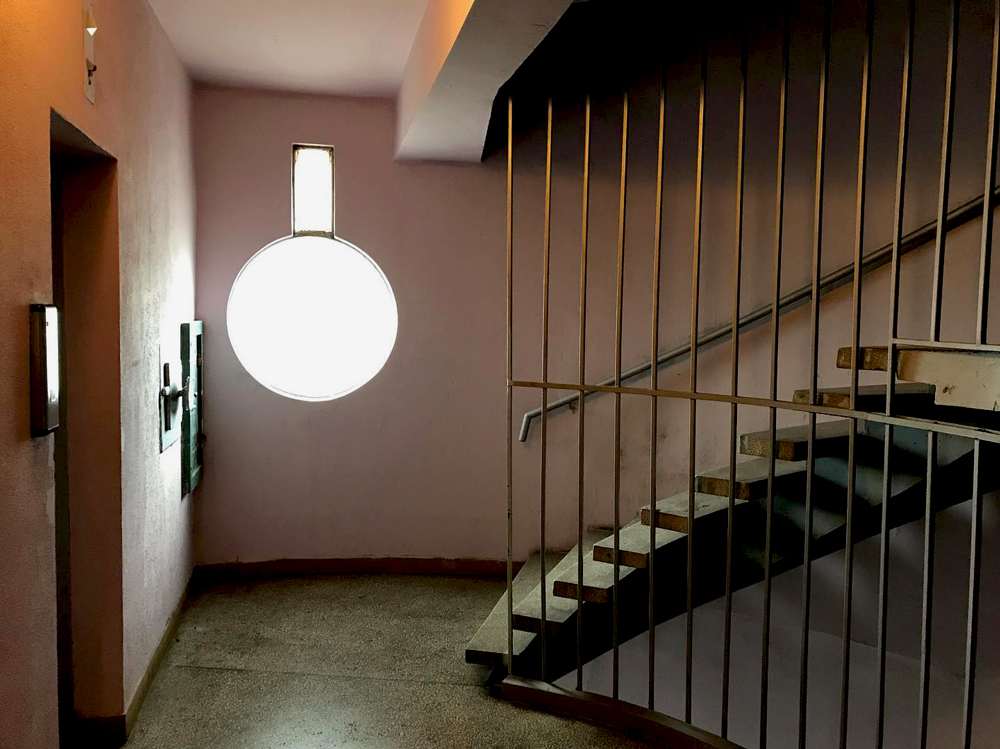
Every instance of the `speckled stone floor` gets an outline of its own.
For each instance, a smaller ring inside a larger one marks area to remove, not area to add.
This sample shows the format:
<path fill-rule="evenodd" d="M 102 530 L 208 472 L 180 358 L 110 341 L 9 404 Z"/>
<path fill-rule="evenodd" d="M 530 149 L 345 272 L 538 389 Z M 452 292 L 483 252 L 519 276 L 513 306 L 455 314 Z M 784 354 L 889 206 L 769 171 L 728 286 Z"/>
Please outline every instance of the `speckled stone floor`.
<path fill-rule="evenodd" d="M 484 686 L 488 670 L 464 663 L 464 646 L 504 591 L 502 581 L 474 578 L 380 575 L 348 575 L 327 577 L 281 578 L 215 586 L 194 596 L 184 614 L 179 631 L 150 690 L 127 746 L 131 749 L 301 749 L 348 747 L 355 749 L 614 747 L 630 749 L 641 745 L 594 726 L 516 707 L 491 696 Z"/>

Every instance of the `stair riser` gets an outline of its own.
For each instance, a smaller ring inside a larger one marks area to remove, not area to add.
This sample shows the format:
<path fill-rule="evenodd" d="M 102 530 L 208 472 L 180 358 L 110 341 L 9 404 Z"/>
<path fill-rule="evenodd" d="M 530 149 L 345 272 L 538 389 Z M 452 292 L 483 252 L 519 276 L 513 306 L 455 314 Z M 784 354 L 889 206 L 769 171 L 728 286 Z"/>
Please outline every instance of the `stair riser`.
<path fill-rule="evenodd" d="M 675 531 L 687 534 L 690 526 L 687 517 L 661 512 L 656 512 L 656 524 L 658 528 Z M 724 509 L 695 518 L 695 534 L 702 532 L 703 528 L 708 529 L 718 525 L 725 527 L 728 521 L 728 510 Z M 650 523 L 650 515 L 649 508 L 643 508 L 641 512 L 641 523 L 648 527 Z M 743 506 L 743 501 L 739 500 L 737 507 Z"/>
<path fill-rule="evenodd" d="M 745 501 L 756 500 L 766 497 L 768 493 L 768 480 L 758 480 L 750 482 L 736 481 L 735 499 Z M 696 478 L 696 491 L 722 497 L 729 497 L 729 478 L 720 478 L 701 476 Z M 774 479 L 774 488 L 787 491 L 804 487 L 805 475 L 802 473 L 790 475 L 776 475 Z"/>
<path fill-rule="evenodd" d="M 515 613 L 513 619 L 514 629 L 519 631 L 532 633 L 538 635 L 541 633 L 541 620 L 533 617 L 527 617 L 519 615 Z M 564 621 L 559 622 L 548 620 L 546 630 L 550 636 L 560 636 L 563 632 L 574 631 L 576 627 L 575 620 L 576 615 L 575 613 Z"/>
<path fill-rule="evenodd" d="M 619 549 L 619 562 L 621 566 L 640 569 L 645 569 L 648 565 L 648 554 L 623 550 Z M 593 556 L 595 560 L 610 564 L 614 564 L 614 552 L 611 548 L 595 546 Z"/>
<path fill-rule="evenodd" d="M 604 604 L 610 603 L 614 596 L 608 590 L 590 587 L 585 584 L 583 598 L 585 602 Z M 562 581 L 557 581 L 554 585 L 553 591 L 555 595 L 564 598 L 573 599 L 577 599 L 577 586 L 573 584 Z"/>
<path fill-rule="evenodd" d="M 661 512 L 656 512 L 656 527 L 671 530 L 687 534 L 689 530 L 688 518 Z M 650 511 L 648 507 L 641 510 L 641 523 L 645 526 L 650 526 Z"/>
<path fill-rule="evenodd" d="M 697 476 L 695 480 L 695 491 L 722 497 L 729 497 L 729 479 L 704 476 Z M 749 483 L 736 481 L 734 495 L 736 499 L 747 500 L 760 491 L 757 482 Z M 763 491 L 766 491 L 766 483 Z"/>

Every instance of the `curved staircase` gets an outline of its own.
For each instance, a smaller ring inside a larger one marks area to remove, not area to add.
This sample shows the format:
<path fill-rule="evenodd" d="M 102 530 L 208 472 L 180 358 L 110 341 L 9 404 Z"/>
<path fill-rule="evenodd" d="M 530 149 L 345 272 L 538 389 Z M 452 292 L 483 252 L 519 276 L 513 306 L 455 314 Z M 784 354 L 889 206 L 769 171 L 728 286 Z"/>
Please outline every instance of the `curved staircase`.
<path fill-rule="evenodd" d="M 695 483 L 695 518 L 688 518 L 689 492 L 685 491 L 643 508 L 636 519 L 619 529 L 618 641 L 622 643 L 646 630 L 649 624 L 648 568 L 650 553 L 650 522 L 655 523 L 655 621 L 659 623 L 687 612 L 688 542 L 693 544 L 692 604 L 696 607 L 725 595 L 730 472 L 728 465 L 698 474 Z M 579 557 L 576 547 L 560 557 L 547 554 L 546 603 L 546 663 L 542 663 L 540 643 L 542 598 L 537 555 L 522 568 L 513 584 L 514 674 L 527 678 L 555 679 L 576 667 L 577 618 L 582 616 L 582 655 L 584 663 L 613 648 L 614 538 L 610 531 L 589 531 L 584 538 L 582 611 L 578 609 Z M 738 451 L 747 458 L 736 463 L 734 488 L 732 590 L 739 590 L 764 580 L 770 453 L 774 450 L 773 517 L 771 544 L 771 574 L 776 575 L 803 564 L 807 520 L 806 503 L 808 425 L 777 429 L 772 443 L 770 431 L 742 434 Z M 814 560 L 844 548 L 846 542 L 849 465 L 847 454 L 852 419 L 834 419 L 816 423 L 810 556 Z M 892 431 L 890 496 L 886 516 L 889 529 L 923 518 L 927 492 L 928 440 L 923 429 L 896 426 Z M 855 473 L 852 543 L 880 534 L 882 525 L 884 440 L 885 430 L 881 423 L 859 420 L 855 437 Z M 973 442 L 968 438 L 938 434 L 931 497 L 935 513 L 970 499 L 973 491 Z M 900 413 L 944 420 L 982 424 L 985 418 L 995 425 L 994 414 L 935 403 L 935 386 L 916 382 L 895 387 L 893 403 Z M 507 648 L 507 605 L 505 596 L 467 647 L 466 661 L 502 668 Z M 885 387 L 859 387 L 857 410 L 884 411 Z M 832 408 L 848 408 L 844 389 L 818 390 L 818 402 Z M 1000 474 L 983 461 L 980 480 L 983 493 L 1000 487 Z M 808 400 L 809 391 L 797 391 L 795 401 Z M 880 363 L 868 355 L 870 369 Z"/>

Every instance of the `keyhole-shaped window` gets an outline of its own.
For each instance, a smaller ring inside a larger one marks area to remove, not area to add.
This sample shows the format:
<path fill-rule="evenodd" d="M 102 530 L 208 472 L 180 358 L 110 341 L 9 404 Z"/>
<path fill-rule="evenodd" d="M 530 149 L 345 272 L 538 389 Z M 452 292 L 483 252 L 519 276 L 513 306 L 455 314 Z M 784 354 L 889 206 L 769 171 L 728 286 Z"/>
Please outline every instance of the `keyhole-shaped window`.
<path fill-rule="evenodd" d="M 242 365 L 260 384 L 281 395 L 305 401 L 333 400 L 355 391 L 374 377 L 387 362 L 396 338 L 398 320 L 396 303 L 390 284 L 379 266 L 364 251 L 334 235 L 334 172 L 333 149 L 325 146 L 293 146 L 292 194 L 293 200 L 292 236 L 273 241 L 250 258 L 235 279 L 228 302 L 227 321 L 230 340 Z"/>

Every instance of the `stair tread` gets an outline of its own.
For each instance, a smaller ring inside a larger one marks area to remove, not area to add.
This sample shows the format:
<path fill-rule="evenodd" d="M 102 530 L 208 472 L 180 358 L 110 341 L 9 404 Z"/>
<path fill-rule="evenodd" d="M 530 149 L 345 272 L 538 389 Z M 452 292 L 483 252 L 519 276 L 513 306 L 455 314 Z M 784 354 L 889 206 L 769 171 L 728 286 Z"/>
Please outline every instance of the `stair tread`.
<path fill-rule="evenodd" d="M 547 568 L 546 581 L 546 597 L 545 608 L 547 624 L 550 630 L 557 629 L 568 622 L 576 614 L 577 601 L 555 596 L 553 592 L 553 584 L 569 570 L 576 571 L 578 553 L 575 545 L 552 569 Z M 542 596 L 542 587 L 537 583 L 531 590 L 514 608 L 514 629 L 532 632 L 541 632 Z M 584 536 L 583 552 L 585 560 L 591 556 L 594 545 L 607 536 L 607 531 L 587 531 Z"/>
<path fill-rule="evenodd" d="M 915 349 L 902 347 L 897 350 L 895 376 L 902 382 L 923 383 L 934 387 L 934 418 L 996 429 L 999 423 L 993 414 L 1000 409 L 1000 353 L 988 351 L 942 351 Z M 884 346 L 859 348 L 861 369 L 886 371 L 889 365 L 888 348 Z M 851 368 L 852 353 L 850 348 L 838 349 L 837 367 Z M 962 411 L 970 408 L 971 413 Z"/>
<path fill-rule="evenodd" d="M 735 498 L 746 500 L 766 496 L 770 469 L 770 460 L 766 458 L 756 458 L 751 460 L 738 461 L 735 465 L 736 488 L 734 494 Z M 729 497 L 729 485 L 730 467 L 728 465 L 697 475 L 696 480 L 696 488 L 698 492 L 725 497 Z M 804 461 L 786 461 L 776 460 L 774 470 L 775 480 L 789 476 L 804 473 L 806 467 Z"/>
<path fill-rule="evenodd" d="M 781 461 L 804 461 L 807 457 L 809 430 L 808 424 L 777 429 L 775 433 L 775 458 Z M 841 419 L 833 421 L 817 422 L 814 446 L 818 457 L 838 452 L 844 446 L 852 428 L 851 421 Z M 743 434 L 740 439 L 740 452 L 745 455 L 761 457 L 769 457 L 771 439 L 769 430 Z"/>
<path fill-rule="evenodd" d="M 611 603 L 614 584 L 614 564 L 597 560 L 588 555 L 584 560 L 583 570 L 584 576 L 584 600 L 597 603 Z M 553 590 L 559 600 L 571 602 L 575 611 L 577 600 L 578 571 L 575 565 L 572 569 L 564 572 L 555 582 Z M 619 565 L 619 584 L 638 570 L 633 567 Z M 644 528 L 638 525 L 630 527 Z"/>
<path fill-rule="evenodd" d="M 657 501 L 656 506 L 656 523 L 658 527 L 683 533 L 687 533 L 690 496 L 690 491 L 685 491 Z M 713 494 L 695 492 L 695 521 L 723 511 L 728 511 L 728 497 L 723 497 Z M 642 507 L 640 518 L 642 524 L 647 527 L 650 523 L 649 506 Z"/>
<path fill-rule="evenodd" d="M 620 564 L 630 567 L 647 568 L 650 544 L 650 531 L 648 525 L 640 524 L 634 524 L 622 529 L 619 534 L 619 542 Z M 613 565 L 614 555 L 614 539 L 613 534 L 595 545 L 593 551 L 593 557 L 595 561 Z M 658 550 L 667 545 L 685 537 L 685 534 L 677 531 L 655 528 L 655 549 Z"/>
<path fill-rule="evenodd" d="M 508 640 L 507 636 L 508 630 L 507 592 L 505 590 L 499 601 L 466 646 L 466 662 L 495 667 L 501 665 L 507 652 Z M 540 554 L 536 553 L 529 557 L 514 578 L 512 587 L 515 606 L 537 585 L 540 565 Z M 513 645 L 515 657 L 523 653 L 536 638 L 535 634 L 514 629 Z M 548 553 L 546 557 L 547 565 L 553 567 L 559 562 L 561 555 L 557 553 Z"/>
<path fill-rule="evenodd" d="M 857 410 L 873 410 L 884 407 L 886 389 L 884 385 L 866 385 L 858 387 L 857 396 Z M 818 405 L 831 408 L 850 408 L 850 387 L 838 387 L 836 388 L 825 388 L 817 391 Z M 929 404 L 933 402 L 935 389 L 933 385 L 921 383 L 900 383 L 894 387 L 894 396 L 919 400 L 927 400 Z M 793 398 L 794 403 L 807 404 L 811 401 L 809 389 L 794 391 Z"/>

